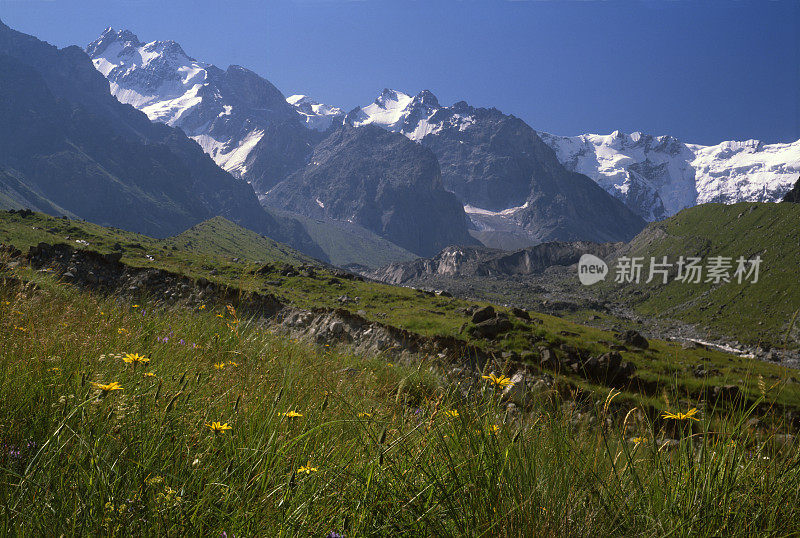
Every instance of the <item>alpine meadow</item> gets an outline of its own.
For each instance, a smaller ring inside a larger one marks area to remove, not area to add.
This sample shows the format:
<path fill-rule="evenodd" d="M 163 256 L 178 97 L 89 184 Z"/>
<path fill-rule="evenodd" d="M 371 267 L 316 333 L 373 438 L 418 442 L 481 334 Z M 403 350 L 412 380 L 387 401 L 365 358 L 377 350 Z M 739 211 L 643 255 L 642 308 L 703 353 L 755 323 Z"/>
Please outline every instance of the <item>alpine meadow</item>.
<path fill-rule="evenodd" d="M 0 536 L 411 537 L 797 536 L 800 532 L 800 117 L 797 79 L 800 2 L 600 3 L 313 2 L 243 0 L 222 8 L 207 0 L 164 2 L 0 2 Z"/>

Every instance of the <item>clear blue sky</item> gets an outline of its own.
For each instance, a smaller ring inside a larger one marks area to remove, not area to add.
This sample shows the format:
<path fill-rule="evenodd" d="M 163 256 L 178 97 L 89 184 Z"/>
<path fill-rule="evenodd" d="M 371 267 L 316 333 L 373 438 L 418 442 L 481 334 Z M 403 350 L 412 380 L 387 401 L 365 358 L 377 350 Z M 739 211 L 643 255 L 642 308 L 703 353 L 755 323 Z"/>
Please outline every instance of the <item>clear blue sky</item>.
<path fill-rule="evenodd" d="M 225 67 L 232 63 L 251 68 L 277 85 L 285 94 L 304 93 L 347 110 L 371 102 L 384 86 L 412 93 L 430 88 L 445 105 L 463 99 L 476 106 L 493 106 L 522 118 L 535 128 L 560 134 L 641 130 L 655 134 L 672 134 L 687 142 L 713 144 L 725 139 L 757 138 L 769 142 L 800 140 L 800 2 L 594 2 L 404 1 L 382 2 L 223 0 L 0 0 L 0 16 L 8 25 L 60 46 L 89 43 L 107 26 L 132 29 L 143 41 L 168 38 L 179 42 L 190 56 Z"/>

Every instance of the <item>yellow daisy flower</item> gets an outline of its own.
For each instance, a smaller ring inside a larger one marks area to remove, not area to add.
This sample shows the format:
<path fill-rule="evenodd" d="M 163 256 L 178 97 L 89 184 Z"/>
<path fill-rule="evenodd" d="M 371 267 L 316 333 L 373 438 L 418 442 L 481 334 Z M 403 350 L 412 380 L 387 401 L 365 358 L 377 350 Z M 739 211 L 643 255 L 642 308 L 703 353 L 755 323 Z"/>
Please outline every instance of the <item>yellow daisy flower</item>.
<path fill-rule="evenodd" d="M 96 382 L 92 382 L 93 386 L 101 391 L 104 395 L 117 390 L 122 391 L 123 387 L 117 382 L 111 382 L 107 384 L 98 383 Z"/>
<path fill-rule="evenodd" d="M 493 385 L 497 387 L 503 388 L 512 386 L 514 383 L 511 379 L 503 375 L 497 376 L 492 373 L 487 376 L 482 376 L 482 378 L 487 380 Z"/>
<path fill-rule="evenodd" d="M 150 362 L 150 359 L 144 356 L 142 356 L 137 353 L 132 354 L 127 352 L 123 357 L 123 361 L 128 364 L 134 364 L 134 365 L 142 363 L 146 363 Z"/>
<path fill-rule="evenodd" d="M 227 424 L 229 423 L 223 423 L 216 421 L 210 423 L 206 423 L 206 427 L 216 434 L 222 434 L 233 428 Z"/>
<path fill-rule="evenodd" d="M 313 472 L 317 472 L 318 468 L 310 466 L 310 462 L 303 466 L 298 469 L 298 473 L 301 473 L 310 474 Z"/>
<path fill-rule="evenodd" d="M 699 419 L 695 417 L 698 411 L 697 408 L 693 408 L 684 413 L 675 413 L 667 412 L 662 414 L 662 417 L 666 419 L 680 420 L 683 421 L 688 420 L 692 420 L 699 421 Z"/>

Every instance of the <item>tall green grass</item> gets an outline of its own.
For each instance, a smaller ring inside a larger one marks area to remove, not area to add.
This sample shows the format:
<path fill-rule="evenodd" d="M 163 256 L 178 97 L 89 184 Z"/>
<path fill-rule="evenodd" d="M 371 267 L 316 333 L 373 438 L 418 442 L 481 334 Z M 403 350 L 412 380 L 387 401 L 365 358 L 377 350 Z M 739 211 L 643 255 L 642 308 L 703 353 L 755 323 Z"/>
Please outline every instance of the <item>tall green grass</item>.
<path fill-rule="evenodd" d="M 333 532 L 348 536 L 650 536 L 791 535 L 800 525 L 800 458 L 788 438 L 752 429 L 746 409 L 726 417 L 712 418 L 711 410 L 699 413 L 700 421 L 650 421 L 640 410 L 615 411 L 613 397 L 582 408 L 544 391 L 525 413 L 501 403 L 498 390 L 482 382 L 451 382 L 423 364 L 396 364 L 328 348 L 316 348 L 268 331 L 255 320 L 240 320 L 236 311 L 215 304 L 192 311 L 131 304 L 55 286 L 36 290 L 7 286 L 0 289 L 0 534 L 27 536 L 96 535 L 113 536 L 325 536 Z M 146 364 L 125 364 L 124 353 L 138 353 L 150 359 Z M 103 394 L 94 384 L 119 383 L 124 389 Z M 232 429 L 216 434 L 206 425 L 219 421 Z M 687 404 L 672 402 L 678 412 Z"/>

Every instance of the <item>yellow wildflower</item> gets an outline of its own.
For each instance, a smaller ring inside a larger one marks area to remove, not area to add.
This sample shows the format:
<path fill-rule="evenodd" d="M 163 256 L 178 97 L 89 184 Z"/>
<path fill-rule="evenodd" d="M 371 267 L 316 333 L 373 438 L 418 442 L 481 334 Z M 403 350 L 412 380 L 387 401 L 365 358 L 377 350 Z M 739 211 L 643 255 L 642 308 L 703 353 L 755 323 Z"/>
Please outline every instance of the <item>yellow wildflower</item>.
<path fill-rule="evenodd" d="M 204 310 L 206 309 L 206 305 L 203 304 L 198 307 L 199 310 Z"/>
<path fill-rule="evenodd" d="M 310 462 L 309 462 L 304 466 L 303 466 L 298 469 L 298 473 L 303 473 L 310 474 L 313 472 L 317 472 L 318 468 L 310 466 Z"/>
<path fill-rule="evenodd" d="M 124 334 L 128 333 L 128 330 L 124 328 L 121 327 L 117 329 L 118 334 Z"/>
<path fill-rule="evenodd" d="M 648 443 L 648 438 L 644 437 L 635 437 L 630 439 L 630 442 L 634 443 L 635 445 L 644 444 Z"/>
<path fill-rule="evenodd" d="M 358 417 L 361 418 L 371 418 L 372 416 L 372 414 L 364 412 L 360 412 L 362 413 L 358 413 Z"/>
<path fill-rule="evenodd" d="M 695 417 L 698 411 L 696 408 L 692 408 L 685 413 L 675 413 L 667 412 L 662 414 L 662 417 L 666 419 L 681 420 L 681 421 L 688 420 L 692 420 L 699 421 L 699 419 Z"/>
<path fill-rule="evenodd" d="M 457 410 L 453 409 L 454 410 L 447 410 L 443 413 L 447 416 L 450 417 L 454 417 L 454 418 L 459 416 L 459 414 Z"/>
<path fill-rule="evenodd" d="M 223 362 L 218 362 L 213 365 L 215 369 L 219 370 L 224 369 L 225 365 L 225 363 Z"/>
<path fill-rule="evenodd" d="M 282 413 L 280 415 L 288 418 L 292 418 L 303 417 L 303 415 L 295 411 L 291 410 L 290 411 Z"/>
<path fill-rule="evenodd" d="M 128 364 L 134 364 L 134 365 L 142 363 L 146 363 L 150 362 L 150 359 L 144 356 L 142 356 L 137 353 L 132 354 L 127 352 L 123 357 L 123 361 Z"/>
<path fill-rule="evenodd" d="M 146 477 L 145 482 L 148 486 L 152 486 L 159 485 L 164 482 L 163 481 L 163 477 L 159 476 L 155 476 L 153 477 L 147 478 Z"/>
<path fill-rule="evenodd" d="M 28 329 L 23 327 L 17 326 L 15 326 L 14 329 L 19 331 L 22 332 L 27 332 L 28 330 Z"/>
<path fill-rule="evenodd" d="M 152 372 L 146 372 L 142 375 L 145 377 L 156 377 L 156 374 Z"/>
<path fill-rule="evenodd" d="M 492 384 L 497 387 L 503 388 L 512 386 L 515 383 L 511 381 L 511 379 L 503 375 L 497 376 L 492 373 L 487 376 L 482 376 L 482 379 L 486 379 Z"/>
<path fill-rule="evenodd" d="M 216 434 L 221 434 L 233 428 L 227 424 L 229 423 L 223 423 L 216 421 L 210 423 L 206 423 L 206 426 Z"/>
<path fill-rule="evenodd" d="M 107 384 L 98 383 L 96 382 L 92 382 L 93 386 L 101 391 L 104 395 L 114 391 L 120 390 L 121 392 L 124 388 L 117 382 L 111 382 Z"/>
<path fill-rule="evenodd" d="M 227 364 L 228 366 L 232 366 L 235 367 L 239 364 L 233 361 L 229 361 Z"/>
<path fill-rule="evenodd" d="M 490 425 L 487 429 L 488 433 L 495 434 L 499 433 L 500 431 L 500 427 L 496 424 L 492 424 L 494 425 Z"/>
<path fill-rule="evenodd" d="M 135 304 L 131 306 L 133 307 L 131 308 L 138 308 L 141 306 L 137 304 Z"/>

